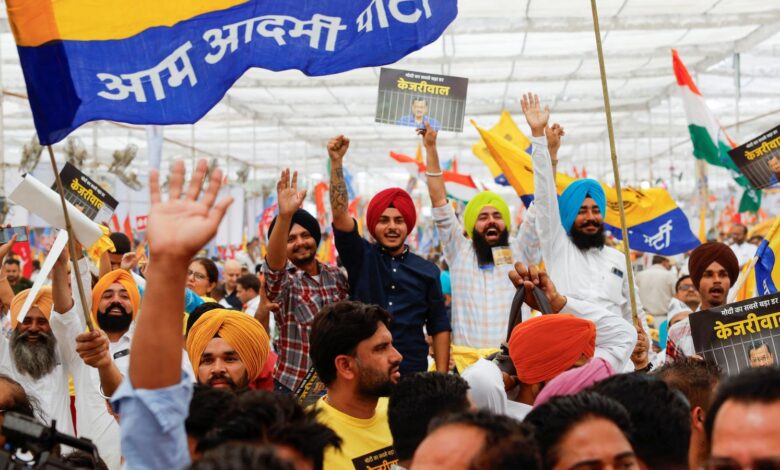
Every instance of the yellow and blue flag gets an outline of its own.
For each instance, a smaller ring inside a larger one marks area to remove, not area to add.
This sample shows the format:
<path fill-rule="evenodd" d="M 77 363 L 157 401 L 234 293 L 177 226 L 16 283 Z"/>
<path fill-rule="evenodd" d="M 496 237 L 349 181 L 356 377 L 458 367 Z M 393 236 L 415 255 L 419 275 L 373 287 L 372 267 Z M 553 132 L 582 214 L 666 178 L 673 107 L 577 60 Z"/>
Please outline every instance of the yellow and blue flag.
<path fill-rule="evenodd" d="M 779 216 L 765 238 L 759 246 L 756 253 L 755 278 L 756 289 L 758 296 L 777 293 L 780 285 L 780 259 L 777 258 L 780 253 L 780 218 Z"/>
<path fill-rule="evenodd" d="M 664 188 L 654 188 L 643 190 L 625 188 L 622 194 L 630 245 L 632 249 L 669 256 L 690 250 L 701 244 L 692 232 L 687 217 Z M 503 174 L 524 203 L 527 208 L 533 199 L 534 191 L 534 179 L 532 159 L 525 149 L 502 137 L 502 135 L 482 128 L 471 122 L 479 132 L 493 159 L 500 168 Z M 605 192 L 607 203 L 607 209 L 604 219 L 605 229 L 611 231 L 617 238 L 622 239 L 619 209 L 616 189 L 600 183 Z M 557 191 L 559 195 L 576 179 L 558 172 L 556 178 Z"/>
<path fill-rule="evenodd" d="M 511 142 L 524 151 L 522 152 L 530 158 L 532 147 L 530 139 L 521 131 L 511 116 L 508 111 L 503 111 L 497 124 L 489 130 L 495 135 L 497 135 L 505 140 Z M 481 140 L 472 146 L 472 151 L 476 157 L 480 159 L 488 168 L 496 183 L 505 186 L 511 186 L 503 171 L 491 154 L 484 140 Z"/>
<path fill-rule="evenodd" d="M 138 124 L 175 124 L 195 122 L 217 103 L 237 79 L 250 67 L 260 67 L 276 71 L 296 69 L 311 76 L 333 74 L 357 68 L 392 63 L 437 39 L 457 15 L 457 0 L 373 0 L 369 2 L 342 0 L 301 1 L 297 0 L 110 0 L 7 0 L 8 19 L 17 45 L 38 136 L 42 145 L 57 142 L 86 121 L 105 119 Z"/>

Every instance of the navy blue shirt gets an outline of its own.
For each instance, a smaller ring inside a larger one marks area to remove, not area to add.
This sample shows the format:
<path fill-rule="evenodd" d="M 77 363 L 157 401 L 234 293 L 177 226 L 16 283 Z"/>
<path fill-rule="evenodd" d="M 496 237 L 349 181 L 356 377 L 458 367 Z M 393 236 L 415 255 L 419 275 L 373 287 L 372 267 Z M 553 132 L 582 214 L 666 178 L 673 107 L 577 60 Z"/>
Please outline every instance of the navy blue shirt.
<path fill-rule="evenodd" d="M 334 228 L 335 243 L 341 260 L 348 273 L 351 299 L 365 303 L 378 305 L 389 311 L 393 318 L 390 329 L 393 339 L 393 346 L 404 356 L 400 369 L 403 375 L 428 370 L 428 348 L 423 330 L 424 325 L 429 335 L 452 330 L 447 314 L 441 289 L 439 269 L 436 265 L 406 250 L 403 254 L 393 257 L 379 245 L 370 243 L 360 236 L 356 225 L 352 232 L 342 232 Z"/>

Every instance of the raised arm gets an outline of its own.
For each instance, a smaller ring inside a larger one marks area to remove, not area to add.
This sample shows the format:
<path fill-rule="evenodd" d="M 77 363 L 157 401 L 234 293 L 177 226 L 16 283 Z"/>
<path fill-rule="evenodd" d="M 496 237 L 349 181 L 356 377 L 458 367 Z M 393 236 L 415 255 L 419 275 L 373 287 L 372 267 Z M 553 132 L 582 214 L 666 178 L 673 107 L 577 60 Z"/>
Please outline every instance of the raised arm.
<path fill-rule="evenodd" d="M 341 134 L 328 142 L 327 147 L 331 165 L 330 186 L 329 190 L 333 222 L 334 227 L 338 230 L 344 232 L 351 232 L 356 224 L 348 212 L 349 198 L 343 172 L 343 158 L 349 147 L 350 141 Z"/>
<path fill-rule="evenodd" d="M 185 166 L 183 161 L 176 161 L 173 166 L 169 182 L 169 201 L 162 202 L 159 180 L 159 173 L 153 169 L 150 175 L 150 197 L 151 205 L 146 236 L 150 247 L 150 261 L 147 271 L 147 286 L 140 310 L 147 313 L 139 316 L 131 347 L 129 374 L 134 389 L 158 389 L 172 386 L 181 382 L 182 328 L 183 296 L 170 293 L 184 291 L 188 265 L 197 252 L 215 236 L 219 225 L 232 201 L 232 197 L 224 198 L 215 204 L 218 192 L 222 184 L 223 174 L 219 168 L 212 172 L 208 186 L 202 197 L 198 199 L 208 167 L 206 160 L 200 160 L 195 169 L 188 189 L 181 200 L 185 177 Z"/>
<path fill-rule="evenodd" d="M 290 169 L 285 169 L 282 173 L 277 185 L 278 214 L 275 227 L 269 238 L 268 251 L 266 259 L 270 269 L 274 271 L 279 271 L 285 268 L 286 262 L 286 246 L 293 216 L 303 203 L 306 195 L 306 190 L 298 191 L 297 184 L 297 172 L 294 172 L 290 179 Z"/>
<path fill-rule="evenodd" d="M 426 172 L 428 189 L 433 208 L 434 207 L 441 207 L 447 204 L 447 199 L 446 190 L 440 165 L 436 143 L 437 139 L 437 131 L 431 127 L 429 123 L 425 121 L 425 129 L 418 129 L 417 133 L 423 137 L 423 145 L 426 151 L 426 164 L 427 168 Z"/>
<path fill-rule="evenodd" d="M 64 314 L 70 311 L 74 306 L 74 302 L 71 289 L 69 282 L 68 266 L 69 260 L 69 255 L 67 247 L 66 247 L 55 262 L 52 271 L 52 283 L 53 311 L 59 314 Z"/>
<path fill-rule="evenodd" d="M 11 303 L 15 295 L 3 271 L 0 271 L 0 302 L 2 302 L 2 309 L 3 313 L 10 308 Z M 0 245 L 0 267 L 16 241 L 16 235 L 13 235 L 11 239 L 7 243 Z"/>

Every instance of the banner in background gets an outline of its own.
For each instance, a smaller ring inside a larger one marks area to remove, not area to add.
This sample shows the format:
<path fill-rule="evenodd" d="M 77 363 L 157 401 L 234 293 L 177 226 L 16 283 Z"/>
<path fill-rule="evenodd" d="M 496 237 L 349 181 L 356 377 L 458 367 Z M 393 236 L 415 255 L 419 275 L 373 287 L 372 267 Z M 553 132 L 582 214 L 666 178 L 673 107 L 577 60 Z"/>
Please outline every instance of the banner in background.
<path fill-rule="evenodd" d="M 275 71 L 297 69 L 310 76 L 333 74 L 357 68 L 392 63 L 437 39 L 457 15 L 457 0 L 372 0 L 368 3 L 345 0 L 296 1 L 226 0 L 167 0 L 118 0 L 107 2 L 80 0 L 10 0 L 7 4 L 9 22 L 15 38 L 38 136 L 42 145 L 56 143 L 85 122 L 103 119 L 139 124 L 169 124 L 194 123 L 209 111 L 246 70 L 255 66 Z"/>

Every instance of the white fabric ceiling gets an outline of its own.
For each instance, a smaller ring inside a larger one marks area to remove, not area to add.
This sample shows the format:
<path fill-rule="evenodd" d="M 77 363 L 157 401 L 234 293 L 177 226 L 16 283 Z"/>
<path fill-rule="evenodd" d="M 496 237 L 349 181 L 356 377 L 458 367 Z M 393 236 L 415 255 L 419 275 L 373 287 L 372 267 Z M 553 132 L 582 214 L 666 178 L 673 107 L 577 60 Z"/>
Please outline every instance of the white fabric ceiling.
<path fill-rule="evenodd" d="M 780 2 L 764 0 L 600 0 L 599 7 L 613 113 L 623 180 L 630 184 L 663 179 L 679 199 L 694 192 L 694 167 L 684 113 L 672 73 L 670 48 L 677 48 L 706 99 L 734 140 L 742 141 L 780 123 Z M 590 4 L 582 0 L 460 0 L 458 17 L 438 41 L 398 62 L 392 67 L 467 77 L 470 81 L 464 133 L 441 132 L 439 142 L 442 160 L 457 156 L 461 170 L 490 183 L 490 173 L 470 152 L 478 138 L 469 118 L 488 128 L 496 122 L 502 109 L 508 109 L 525 130 L 519 104 L 521 93 L 534 90 L 553 107 L 553 118 L 567 129 L 559 167 L 565 171 L 585 165 L 590 175 L 612 182 Z M 367 68 L 327 77 L 309 78 L 296 71 L 278 73 L 257 69 L 247 72 L 209 114 L 194 126 L 165 127 L 164 166 L 172 157 L 229 156 L 252 164 L 252 179 L 270 181 L 278 167 L 292 165 L 316 180 L 325 170 L 324 142 L 333 135 L 344 134 L 353 139 L 348 162 L 367 193 L 405 177 L 387 154 L 391 150 L 414 154 L 417 143 L 413 130 L 374 123 L 379 68 Z M 3 158 L 6 166 L 18 164 L 22 147 L 34 133 L 29 107 L 23 97 L 25 89 L 13 40 L 5 18 L 0 39 L 4 97 L 2 113 Z M 90 152 L 93 168 L 107 168 L 113 151 L 133 142 L 141 149 L 133 166 L 143 175 L 146 161 L 144 128 L 103 122 L 86 125 L 75 133 Z M 718 169 L 711 171 L 711 188 L 728 188 L 730 177 Z M 738 101 L 733 54 L 740 53 L 741 88 Z M 232 172 L 240 165 L 232 159 Z"/>

